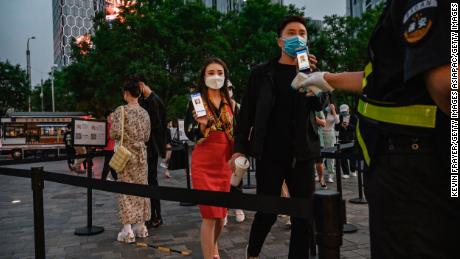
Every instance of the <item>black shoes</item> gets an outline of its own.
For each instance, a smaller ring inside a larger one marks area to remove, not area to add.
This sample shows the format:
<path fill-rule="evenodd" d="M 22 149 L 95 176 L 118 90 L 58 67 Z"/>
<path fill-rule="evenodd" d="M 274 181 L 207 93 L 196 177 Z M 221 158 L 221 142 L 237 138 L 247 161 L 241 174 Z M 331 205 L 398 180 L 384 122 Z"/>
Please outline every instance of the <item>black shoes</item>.
<path fill-rule="evenodd" d="M 161 219 L 152 219 L 146 222 L 146 226 L 148 229 L 153 228 L 157 228 L 163 224 L 163 220 Z"/>

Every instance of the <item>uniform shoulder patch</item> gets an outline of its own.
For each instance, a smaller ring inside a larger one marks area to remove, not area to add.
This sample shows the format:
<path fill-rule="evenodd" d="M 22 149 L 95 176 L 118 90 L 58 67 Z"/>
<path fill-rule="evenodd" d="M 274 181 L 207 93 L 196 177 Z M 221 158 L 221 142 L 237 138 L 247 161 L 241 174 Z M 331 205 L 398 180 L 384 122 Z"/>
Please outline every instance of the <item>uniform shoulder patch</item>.
<path fill-rule="evenodd" d="M 433 23 L 436 17 L 436 13 L 438 5 L 437 0 L 419 0 L 415 1 L 411 1 L 403 17 L 404 37 L 407 43 L 413 44 L 418 42 L 424 38 L 433 27 Z"/>

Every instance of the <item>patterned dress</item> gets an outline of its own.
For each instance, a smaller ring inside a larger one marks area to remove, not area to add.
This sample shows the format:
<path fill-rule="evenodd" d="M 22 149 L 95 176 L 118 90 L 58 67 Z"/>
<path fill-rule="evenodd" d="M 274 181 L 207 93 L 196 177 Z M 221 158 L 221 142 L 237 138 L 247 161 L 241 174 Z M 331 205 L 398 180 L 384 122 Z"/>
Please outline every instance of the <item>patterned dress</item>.
<path fill-rule="evenodd" d="M 124 123 L 123 146 L 132 152 L 133 156 L 128 162 L 124 169 L 118 175 L 118 181 L 130 183 L 143 184 L 147 185 L 148 181 L 147 174 L 147 155 L 145 142 L 149 140 L 150 132 L 150 121 L 148 113 L 140 105 L 134 106 L 124 105 Z M 141 223 L 149 220 L 151 216 L 150 205 L 150 199 L 142 197 L 123 195 L 119 195 L 119 216 L 122 224 L 130 224 Z M 113 117 L 113 123 L 110 132 L 110 136 L 114 139 L 121 140 L 121 106 L 115 110 Z"/>

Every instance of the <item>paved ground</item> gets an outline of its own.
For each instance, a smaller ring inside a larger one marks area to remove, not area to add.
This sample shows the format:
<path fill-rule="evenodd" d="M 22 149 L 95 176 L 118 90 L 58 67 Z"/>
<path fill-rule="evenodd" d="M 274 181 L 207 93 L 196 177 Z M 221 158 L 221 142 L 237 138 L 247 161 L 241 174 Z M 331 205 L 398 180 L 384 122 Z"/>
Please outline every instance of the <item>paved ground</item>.
<path fill-rule="evenodd" d="M 105 232 L 99 235 L 88 237 L 77 236 L 73 234 L 75 228 L 86 226 L 86 189 L 58 184 L 45 181 L 44 197 L 46 245 L 47 258 L 180 258 L 180 256 L 166 255 L 151 249 L 137 248 L 133 245 L 122 244 L 116 241 L 116 236 L 120 228 L 117 216 L 116 194 L 98 191 L 93 191 L 93 224 L 105 227 Z M 34 258 L 32 196 L 29 179 L 20 178 L 0 175 L 0 258 Z M 159 245 L 163 245 L 178 249 L 188 249 L 193 251 L 192 256 L 186 258 L 202 258 L 199 239 L 199 227 L 201 221 L 197 207 L 182 207 L 176 202 L 163 201 L 162 205 L 165 224 L 158 229 L 151 230 L 150 236 L 143 241 Z M 357 205 L 347 202 L 348 222 L 352 223 L 358 227 L 358 232 L 344 235 L 341 251 L 342 258 L 370 258 L 367 205 Z M 244 258 L 244 248 L 247 243 L 248 235 L 254 212 L 246 212 L 247 220 L 243 223 L 236 223 L 234 217 L 230 213 L 229 222 L 225 229 L 219 244 L 221 258 Z M 289 235 L 289 230 L 284 226 L 286 219 L 280 217 L 267 239 L 260 258 L 287 258 Z M 172 171 L 173 179 L 166 179 L 160 172 L 160 184 L 164 186 L 186 187 L 184 170 Z M 349 199 L 357 196 L 356 178 L 344 180 L 344 198 Z M 46 171 L 67 173 L 66 165 L 64 161 L 43 163 Z M 101 160 L 95 160 L 95 177 L 100 177 Z M 16 168 L 29 168 L 38 164 L 30 164 L 25 166 L 16 166 Z M 334 188 L 336 184 L 329 184 L 330 188 Z M 252 194 L 255 190 L 244 190 Z M 11 202 L 15 200 L 20 200 L 19 204 Z"/>

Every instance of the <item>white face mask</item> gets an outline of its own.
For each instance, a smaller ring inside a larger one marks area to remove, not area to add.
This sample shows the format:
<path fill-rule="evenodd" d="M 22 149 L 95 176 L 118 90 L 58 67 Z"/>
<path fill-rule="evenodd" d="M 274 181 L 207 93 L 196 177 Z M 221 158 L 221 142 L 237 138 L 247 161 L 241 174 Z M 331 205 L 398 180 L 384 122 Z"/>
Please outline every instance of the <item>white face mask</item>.
<path fill-rule="evenodd" d="M 206 77 L 205 82 L 206 86 L 212 89 L 216 89 L 217 90 L 223 87 L 225 79 L 225 77 L 224 76 L 214 75 L 212 76 L 210 76 Z"/>

